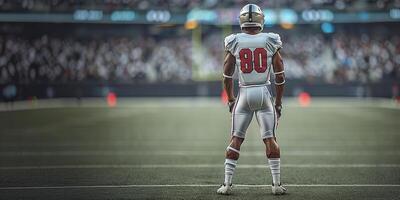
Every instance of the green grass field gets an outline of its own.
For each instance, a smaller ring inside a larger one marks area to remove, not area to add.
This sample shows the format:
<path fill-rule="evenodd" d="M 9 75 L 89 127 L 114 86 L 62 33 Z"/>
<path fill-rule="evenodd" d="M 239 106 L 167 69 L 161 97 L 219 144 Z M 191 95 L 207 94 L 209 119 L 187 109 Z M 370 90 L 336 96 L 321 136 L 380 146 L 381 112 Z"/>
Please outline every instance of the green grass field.
<path fill-rule="evenodd" d="M 305 108 L 299 107 L 295 101 L 288 101 L 278 128 L 277 137 L 281 147 L 282 165 L 282 182 L 287 185 L 288 194 L 284 196 L 271 196 L 270 188 L 271 179 L 257 125 L 254 120 L 248 131 L 234 179 L 235 189 L 232 196 L 217 196 L 216 190 L 223 180 L 223 172 L 224 152 L 230 136 L 230 115 L 227 110 L 218 100 L 164 99 L 122 99 L 117 107 L 109 108 L 100 100 L 87 100 L 78 105 L 74 101 L 56 102 L 49 101 L 16 104 L 13 111 L 2 104 L 0 115 L 0 199 L 323 199 L 400 199 L 400 107 L 385 102 L 338 99 L 328 99 L 314 100 L 310 107 Z"/>

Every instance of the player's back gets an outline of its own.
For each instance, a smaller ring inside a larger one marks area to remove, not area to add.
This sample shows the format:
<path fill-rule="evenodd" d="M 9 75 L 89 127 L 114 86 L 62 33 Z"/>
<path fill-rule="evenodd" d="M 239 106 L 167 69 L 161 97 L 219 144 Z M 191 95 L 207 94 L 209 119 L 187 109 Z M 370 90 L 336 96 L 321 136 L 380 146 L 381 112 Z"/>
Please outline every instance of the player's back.
<path fill-rule="evenodd" d="M 240 33 L 236 34 L 233 34 L 225 38 L 225 46 L 226 50 L 230 52 L 236 59 L 236 70 L 238 70 L 239 80 L 239 85 L 242 87 L 258 85 L 266 85 L 270 84 L 270 77 L 272 62 L 272 58 L 276 51 L 280 49 L 282 45 L 279 35 L 274 33 L 259 33 L 254 35 L 245 33 Z"/>

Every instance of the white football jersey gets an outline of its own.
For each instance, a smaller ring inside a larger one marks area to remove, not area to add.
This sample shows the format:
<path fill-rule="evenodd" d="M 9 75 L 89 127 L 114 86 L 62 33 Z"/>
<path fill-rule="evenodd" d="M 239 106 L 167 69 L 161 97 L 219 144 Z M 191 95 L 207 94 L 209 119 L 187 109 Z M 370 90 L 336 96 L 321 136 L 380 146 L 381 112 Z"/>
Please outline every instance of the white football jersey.
<path fill-rule="evenodd" d="M 239 81 L 239 85 L 243 87 L 255 85 L 265 85 L 270 84 L 270 75 L 272 71 L 272 58 L 275 53 L 282 47 L 282 43 L 279 35 L 274 33 L 261 33 L 254 35 L 243 33 L 239 33 L 237 34 L 232 34 L 226 37 L 224 42 L 225 44 L 225 50 L 230 52 L 236 59 L 236 70 L 238 71 Z"/>

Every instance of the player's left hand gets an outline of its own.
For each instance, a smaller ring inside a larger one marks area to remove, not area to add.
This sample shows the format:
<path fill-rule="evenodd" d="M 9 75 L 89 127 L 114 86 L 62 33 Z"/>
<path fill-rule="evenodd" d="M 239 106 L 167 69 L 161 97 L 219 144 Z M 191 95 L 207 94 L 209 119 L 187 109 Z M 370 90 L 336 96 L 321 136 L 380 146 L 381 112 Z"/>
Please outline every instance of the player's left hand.
<path fill-rule="evenodd" d="M 282 107 L 283 109 L 282 105 L 275 105 L 275 109 L 277 114 L 278 119 L 281 117 L 282 113 Z"/>
<path fill-rule="evenodd" d="M 228 103 L 229 112 L 232 113 L 234 106 L 236 101 L 234 100 L 230 101 Z"/>

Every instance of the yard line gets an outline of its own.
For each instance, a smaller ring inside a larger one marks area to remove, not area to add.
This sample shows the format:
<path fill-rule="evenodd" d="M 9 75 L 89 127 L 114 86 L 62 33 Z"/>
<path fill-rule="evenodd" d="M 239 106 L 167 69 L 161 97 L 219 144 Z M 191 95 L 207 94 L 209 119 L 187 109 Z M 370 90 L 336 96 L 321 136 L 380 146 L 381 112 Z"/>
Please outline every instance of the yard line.
<path fill-rule="evenodd" d="M 98 189 L 107 188 L 145 188 L 168 187 L 217 187 L 220 185 L 212 184 L 166 184 L 164 185 L 86 185 L 64 186 L 28 186 L 0 187 L 0 190 L 24 190 L 47 189 L 87 189 L 100 188 Z M 400 187 L 400 184 L 288 184 L 287 187 Z M 257 188 L 270 187 L 270 185 L 256 185 L 242 184 L 238 184 L 233 187 L 240 188 Z"/>
<path fill-rule="evenodd" d="M 109 150 L 92 150 L 82 151 L 78 150 L 79 151 L 14 151 L 10 151 L 0 152 L 0 156 L 14 156 L 12 157 L 21 156 L 158 156 L 156 155 L 165 156 L 219 156 L 224 155 L 224 151 L 180 151 L 139 151 L 125 150 L 121 151 Z M 311 150 L 298 150 L 294 151 L 282 151 L 282 156 L 370 156 L 377 155 L 396 156 L 400 156 L 400 150 L 396 150 L 374 151 L 370 150 L 362 151 L 352 151 L 324 150 L 319 151 Z M 261 151 L 252 151 L 248 152 L 241 152 L 241 156 L 265 156 L 265 152 Z"/>
<path fill-rule="evenodd" d="M 138 169 L 161 168 L 222 168 L 224 164 L 150 164 L 144 165 L 124 164 L 120 165 L 110 164 L 102 164 L 98 165 L 53 165 L 31 166 L 1 166 L 0 170 L 23 170 L 46 169 Z M 280 167 L 287 168 L 400 168 L 400 164 L 284 164 Z M 261 165 L 257 164 L 253 165 L 247 164 L 239 164 L 238 168 L 246 169 L 250 169 L 267 168 L 267 165 Z"/>
<path fill-rule="evenodd" d="M 0 142 L 0 146 L 5 147 L 74 147 L 102 147 L 106 146 L 119 148 L 124 147 L 130 149 L 133 147 L 145 147 L 149 146 L 176 147 L 178 142 L 175 140 L 158 140 L 124 141 L 117 141 L 111 141 L 103 142 L 99 141 L 85 142 L 74 141 L 68 142 L 33 142 L 29 141 L 21 142 Z M 326 147 L 357 146 L 365 147 L 366 146 L 397 146 L 398 144 L 396 141 L 390 140 L 376 142 L 376 140 L 349 140 L 345 141 L 339 140 L 320 140 L 314 139 L 312 140 L 291 140 L 281 141 L 286 148 L 301 147 L 324 147 L 325 150 Z M 188 143 L 184 145 L 180 144 L 179 147 L 185 147 L 187 146 L 193 148 L 193 145 L 199 145 L 200 142 L 202 148 L 206 145 L 210 147 L 217 147 L 221 144 L 220 141 L 212 140 L 196 140 L 194 143 L 193 140 L 184 140 L 180 139 L 181 143 L 182 142 Z M 263 147 L 263 144 L 258 141 L 248 141 L 245 146 L 248 147 Z"/>
<path fill-rule="evenodd" d="M 165 97 L 163 98 L 143 98 L 139 99 L 135 98 L 119 98 L 118 108 L 152 108 L 156 109 L 161 108 L 190 108 L 194 107 L 217 108 L 222 109 L 223 106 L 218 98 L 207 98 L 209 97 L 201 98 L 197 97 L 197 98 L 190 97 L 172 98 Z M 92 107 L 101 108 L 108 108 L 103 98 L 83 98 L 78 105 L 76 98 L 57 98 L 53 99 L 42 99 L 34 101 L 15 101 L 11 107 L 6 103 L 0 103 L 0 112 L 6 112 L 24 110 L 29 110 L 51 108 L 94 108 Z M 316 97 L 310 107 L 311 108 L 345 108 L 349 107 L 354 108 L 354 107 L 363 108 L 380 108 L 400 110 L 400 106 L 398 104 L 391 100 L 380 98 L 359 99 L 353 98 L 348 98 Z M 291 108 L 302 108 L 297 102 L 295 98 L 288 98 L 287 100 L 286 107 Z"/>

